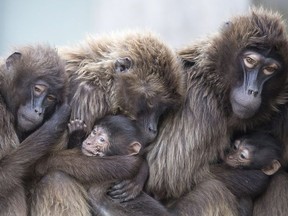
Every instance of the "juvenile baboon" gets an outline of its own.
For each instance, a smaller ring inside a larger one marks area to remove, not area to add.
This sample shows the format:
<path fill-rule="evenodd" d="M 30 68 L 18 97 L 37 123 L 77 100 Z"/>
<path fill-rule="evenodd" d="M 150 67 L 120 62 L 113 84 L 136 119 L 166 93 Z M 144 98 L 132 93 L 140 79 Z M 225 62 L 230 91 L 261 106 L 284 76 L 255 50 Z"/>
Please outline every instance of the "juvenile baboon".
<path fill-rule="evenodd" d="M 24 184 L 26 177 L 30 175 L 32 169 L 37 160 L 47 153 L 54 144 L 58 142 L 65 129 L 70 113 L 70 109 L 68 105 L 64 103 L 65 95 L 65 87 L 67 79 L 64 73 L 64 64 L 60 59 L 56 51 L 48 46 L 42 46 L 29 46 L 21 47 L 1 63 L 0 76 L 0 90 L 1 94 L 0 101 L 0 111 L 1 115 L 0 122 L 0 206 L 0 214 L 7 216 L 26 216 L 28 212 L 25 193 Z"/>
<path fill-rule="evenodd" d="M 108 114 L 124 114 L 137 121 L 144 130 L 145 135 L 148 139 L 148 143 L 156 138 L 158 121 L 165 112 L 179 106 L 183 100 L 183 76 L 180 65 L 174 52 L 164 44 L 161 40 L 150 33 L 144 32 L 129 32 L 122 34 L 97 38 L 90 38 L 79 46 L 63 49 L 61 55 L 66 62 L 66 71 L 69 75 L 70 87 L 70 102 L 72 110 L 71 119 L 82 119 L 87 125 L 87 131 L 91 131 L 95 121 Z M 32 215 L 81 215 L 90 214 L 86 199 L 87 195 L 80 183 L 91 182 L 96 179 L 100 181 L 107 180 L 122 180 L 133 179 L 137 172 L 140 164 L 138 158 L 133 156 L 114 156 L 110 159 L 103 160 L 103 158 L 80 156 L 74 157 L 65 153 L 66 149 L 52 155 L 41 163 L 38 170 L 43 174 L 48 170 L 58 170 L 46 174 L 33 194 Z M 94 171 L 100 169 L 101 172 Z"/>
<path fill-rule="evenodd" d="M 218 180 L 224 183 L 227 188 L 236 196 L 239 202 L 239 215 L 244 216 L 252 215 L 253 209 L 253 200 L 262 193 L 263 193 L 268 186 L 271 176 L 277 172 L 281 166 L 280 161 L 282 153 L 282 143 L 269 134 L 261 132 L 254 132 L 237 138 L 223 159 L 223 163 L 212 166 L 211 170 Z"/>
<path fill-rule="evenodd" d="M 103 160 L 108 157 L 115 155 L 138 155 L 138 157 L 143 157 L 144 149 L 147 145 L 147 140 L 141 129 L 136 122 L 122 115 L 108 115 L 97 121 L 91 132 L 80 145 L 75 143 L 76 149 L 80 147 L 82 152 L 78 151 L 81 154 L 91 157 L 103 157 Z M 106 194 L 107 194 L 114 199 L 119 201 L 124 202 L 132 199 L 140 193 L 148 176 L 148 168 L 147 163 L 144 159 L 139 170 L 139 171 L 135 177 L 135 184 L 132 184 L 128 181 L 120 185 L 113 186 L 113 182 L 106 181 L 102 182 L 100 181 L 94 184 L 84 185 L 88 191 L 88 198 L 92 208 L 92 212 L 97 215 L 97 213 L 101 215 L 102 209 L 105 209 L 106 214 L 117 212 L 117 215 L 121 215 L 124 211 L 125 215 L 138 215 L 142 213 L 135 210 L 133 212 L 125 211 L 120 207 L 111 213 L 108 209 L 103 206 L 103 200 L 107 199 Z M 69 131 L 71 134 L 68 142 L 77 140 L 79 132 L 85 128 L 85 123 L 82 121 L 77 119 L 69 122 Z M 149 209 L 151 213 L 156 214 L 156 210 L 164 208 L 158 204 L 149 205 Z M 138 198 L 138 205 L 142 206 L 142 202 L 146 199 L 144 194 L 141 194 L 141 199 Z M 127 188 L 131 190 L 127 194 Z M 112 204 L 114 208 L 117 206 Z"/>
<path fill-rule="evenodd" d="M 257 127 L 260 123 L 267 122 L 276 111 L 278 105 L 285 102 L 285 83 L 287 79 L 287 58 L 288 46 L 284 23 L 279 14 L 261 9 L 252 9 L 248 15 L 236 16 L 221 29 L 219 33 L 205 40 L 199 41 L 178 51 L 179 56 L 183 61 L 187 83 L 187 96 L 183 108 L 165 118 L 156 140 L 148 154 L 147 158 L 150 169 L 150 174 L 147 186 L 147 191 L 165 202 L 176 215 L 237 215 L 237 202 L 234 195 L 226 189 L 222 182 L 210 176 L 209 171 L 209 165 L 215 163 L 224 150 L 229 144 L 229 139 L 233 134 Z"/>
<path fill-rule="evenodd" d="M 16 52 L 10 55 L 2 66 L 2 72 L 4 79 L 1 85 L 0 89 L 8 108 L 12 113 L 14 117 L 14 124 L 20 141 L 24 140 L 26 137 L 42 125 L 45 120 L 49 119 L 57 107 L 62 104 L 66 96 L 67 77 L 65 73 L 64 64 L 63 60 L 60 59 L 56 50 L 48 45 L 37 45 L 33 46 L 27 46 L 19 47 Z"/>

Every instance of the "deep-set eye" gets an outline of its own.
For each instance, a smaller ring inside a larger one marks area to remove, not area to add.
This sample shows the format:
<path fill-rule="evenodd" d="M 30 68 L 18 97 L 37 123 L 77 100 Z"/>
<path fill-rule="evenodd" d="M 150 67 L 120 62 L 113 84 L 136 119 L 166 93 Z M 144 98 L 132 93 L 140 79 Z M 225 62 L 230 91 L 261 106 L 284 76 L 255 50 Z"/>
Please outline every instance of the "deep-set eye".
<path fill-rule="evenodd" d="M 263 69 L 263 73 L 266 75 L 270 75 L 277 71 L 277 67 L 273 66 L 268 66 Z"/>
<path fill-rule="evenodd" d="M 40 93 L 41 91 L 41 89 L 39 87 L 35 86 L 34 89 L 35 92 Z"/>
<path fill-rule="evenodd" d="M 101 136 L 99 140 L 102 142 L 104 142 L 106 140 L 102 137 Z"/>
<path fill-rule="evenodd" d="M 42 91 L 43 91 L 42 88 L 36 85 L 34 87 L 34 94 L 37 95 L 41 95 Z"/>
<path fill-rule="evenodd" d="M 46 86 L 44 85 L 37 84 L 35 85 L 34 86 L 33 90 L 35 95 L 39 95 L 43 93 L 46 89 Z"/>
<path fill-rule="evenodd" d="M 242 159 L 246 159 L 245 156 L 245 154 L 241 153 L 240 156 Z"/>
<path fill-rule="evenodd" d="M 57 98 L 53 95 L 48 95 L 47 98 L 48 101 L 51 102 L 55 101 L 56 99 Z"/>
<path fill-rule="evenodd" d="M 246 67 L 251 68 L 255 67 L 257 65 L 257 61 L 251 57 L 247 56 L 243 58 L 245 59 L 243 60 Z"/>
<path fill-rule="evenodd" d="M 96 135 L 97 134 L 97 130 L 93 130 L 92 133 L 94 135 Z"/>
<path fill-rule="evenodd" d="M 240 153 L 239 157 L 242 159 L 246 159 L 245 160 L 249 158 L 249 151 L 246 149 L 245 149 Z"/>

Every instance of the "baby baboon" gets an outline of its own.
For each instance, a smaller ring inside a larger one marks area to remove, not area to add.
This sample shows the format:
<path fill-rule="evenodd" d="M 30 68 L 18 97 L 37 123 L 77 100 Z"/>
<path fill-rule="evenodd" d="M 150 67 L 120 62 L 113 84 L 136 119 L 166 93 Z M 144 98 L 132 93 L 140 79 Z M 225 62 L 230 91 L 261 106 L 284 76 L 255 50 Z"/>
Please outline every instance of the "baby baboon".
<path fill-rule="evenodd" d="M 138 122 L 144 133 L 148 144 L 154 140 L 158 132 L 158 123 L 166 111 L 176 109 L 183 101 L 183 74 L 176 56 L 174 52 L 164 44 L 161 40 L 150 33 L 144 32 L 129 32 L 127 33 L 89 39 L 79 46 L 62 49 L 61 55 L 66 62 L 66 71 L 69 75 L 70 91 L 69 97 L 72 110 L 71 119 L 82 119 L 87 126 L 86 130 L 91 131 L 95 122 L 107 114 L 124 114 Z M 95 180 L 115 180 L 134 179 L 141 164 L 138 157 L 124 155 L 114 156 L 110 159 L 106 159 L 81 155 L 73 157 L 69 150 L 63 150 L 52 155 L 40 165 L 39 171 L 43 174 L 48 170 L 57 170 L 57 172 L 48 172 L 35 190 L 32 206 L 32 214 L 38 215 L 45 214 L 57 215 L 61 214 L 74 215 L 86 214 L 89 210 L 86 200 L 86 194 L 79 182 L 86 183 Z M 98 174 L 95 169 L 102 170 Z"/>

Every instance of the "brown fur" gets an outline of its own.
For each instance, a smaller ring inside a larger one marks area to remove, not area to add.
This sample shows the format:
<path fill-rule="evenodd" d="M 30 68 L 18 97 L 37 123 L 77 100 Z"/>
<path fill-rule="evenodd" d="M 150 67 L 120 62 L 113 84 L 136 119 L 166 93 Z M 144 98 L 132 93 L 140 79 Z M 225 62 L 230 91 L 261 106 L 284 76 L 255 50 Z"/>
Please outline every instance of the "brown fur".
<path fill-rule="evenodd" d="M 206 207 L 195 215 L 207 215 L 205 211 L 212 211 L 214 215 L 233 215 L 231 211 L 235 213 L 236 205 L 234 196 L 226 191 L 217 189 L 221 183 L 212 180 L 209 188 L 202 187 L 201 181 L 209 176 L 209 164 L 215 163 L 224 150 L 228 146 L 230 137 L 234 131 L 252 128 L 269 119 L 271 114 L 276 111 L 277 106 L 286 100 L 284 85 L 287 78 L 287 54 L 288 48 L 285 30 L 283 22 L 277 13 L 254 9 L 250 14 L 233 18 L 229 26 L 210 38 L 195 43 L 179 51 L 179 56 L 186 62 L 192 62 L 195 66 L 186 68 L 187 96 L 183 108 L 176 113 L 169 115 L 163 123 L 156 141 L 147 156 L 150 169 L 150 177 L 147 184 L 147 190 L 162 199 L 180 199 L 178 206 L 184 205 L 186 210 L 179 210 L 183 216 L 196 211 L 192 209 Z M 263 92 L 263 102 L 258 113 L 251 118 L 246 120 L 236 118 L 232 112 L 229 100 L 230 88 L 237 80 L 236 69 L 233 64 L 239 51 L 248 46 L 255 45 L 266 47 L 276 47 L 279 54 L 283 57 L 285 70 L 282 76 L 278 77 L 276 81 L 265 84 L 270 93 Z M 197 192 L 199 187 L 203 189 L 197 198 L 191 204 L 189 200 L 193 198 L 193 189 Z M 210 200 L 209 196 L 214 197 L 215 194 L 221 194 L 215 198 Z M 179 198 L 191 190 L 185 198 Z M 207 200 L 202 203 L 202 199 Z M 224 205 L 225 201 L 229 204 Z M 209 191 L 209 195 L 205 198 Z"/>
<path fill-rule="evenodd" d="M 288 190 L 288 174 L 285 172 L 277 172 L 273 177 L 268 188 L 264 194 L 258 199 L 254 203 L 254 208 L 253 215 L 258 216 L 268 216 L 272 215 L 283 216 L 287 215 L 288 211 L 288 202 L 287 198 Z"/>
<path fill-rule="evenodd" d="M 61 50 L 61 55 L 66 61 L 66 70 L 69 76 L 71 87 L 70 95 L 72 108 L 72 113 L 71 120 L 76 118 L 84 120 L 87 126 L 87 130 L 91 131 L 95 121 L 107 114 L 114 114 L 119 112 L 127 114 L 136 119 L 138 104 L 134 104 L 140 100 L 140 99 L 151 106 L 156 106 L 160 104 L 168 105 L 174 107 L 181 102 L 181 97 L 183 94 L 183 81 L 179 72 L 179 65 L 172 51 L 159 39 L 150 33 L 142 32 L 130 32 L 116 35 L 105 36 L 97 38 L 90 37 L 83 43 L 75 47 L 65 48 Z M 118 58 L 123 58 L 128 56 L 132 61 L 132 66 L 127 73 L 115 73 L 115 63 Z M 127 92 L 122 90 L 129 87 Z"/>
<path fill-rule="evenodd" d="M 0 71 L 1 83 L 0 87 L 1 91 L 0 106 L 0 126 L 1 130 L 0 137 L 0 146 L 1 150 L 0 155 L 0 215 L 14 216 L 27 215 L 28 212 L 24 187 L 23 183 L 26 177 L 30 174 L 31 166 L 35 164 L 37 160 L 47 153 L 49 149 L 55 142 L 59 142 L 59 139 L 64 130 L 69 116 L 70 110 L 66 104 L 59 109 L 53 117 L 42 125 L 41 127 L 20 143 L 15 130 L 15 114 L 17 106 L 26 99 L 22 97 L 26 92 L 23 87 L 36 78 L 48 79 L 52 82 L 55 81 L 57 88 L 65 89 L 65 74 L 63 74 L 64 66 L 59 57 L 56 51 L 48 46 L 28 46 L 16 50 L 22 54 L 20 61 L 15 64 L 11 68 L 6 67 L 6 63 L 2 62 Z M 59 101 L 64 101 L 65 90 L 59 95 Z M 2 99 L 3 94 L 6 104 Z M 51 68 L 56 69 L 51 72 Z M 44 55 L 46 59 L 43 61 Z M 30 88 L 28 93 L 30 94 Z"/>
<path fill-rule="evenodd" d="M 65 216 L 78 215 L 76 212 L 82 212 L 79 215 L 90 215 L 87 202 L 87 197 L 85 189 L 75 180 L 67 175 L 63 173 L 55 171 L 57 172 L 52 172 L 46 175 L 32 193 L 36 195 L 32 197 L 31 205 L 33 206 L 30 214 L 40 216 L 51 216 L 58 215 Z M 75 203 L 75 198 L 70 194 L 81 194 L 81 196 L 77 203 Z M 49 199 L 51 192 L 55 197 L 55 199 Z M 63 187 L 67 188 L 66 193 L 63 194 L 62 186 Z M 71 202 L 74 205 L 70 205 Z M 67 204 L 67 206 L 64 205 Z"/>
<path fill-rule="evenodd" d="M 96 120 L 101 118 L 105 115 L 122 113 L 145 124 L 146 119 L 142 115 L 155 113 L 162 114 L 166 110 L 175 108 L 182 102 L 183 90 L 183 78 L 180 72 L 181 68 L 174 52 L 170 49 L 159 39 L 150 33 L 144 32 L 130 32 L 122 34 L 94 38 L 90 38 L 78 46 L 61 49 L 61 55 L 66 61 L 66 70 L 69 76 L 70 86 L 70 98 L 72 110 L 71 119 L 83 119 L 90 132 Z M 39 197 L 38 191 L 47 191 L 46 200 L 58 200 L 58 194 L 66 194 L 59 200 L 59 215 L 69 206 L 68 213 L 74 209 L 79 208 L 73 215 L 85 215 L 89 206 L 85 205 L 86 194 L 79 193 L 78 185 L 73 184 L 74 180 L 71 175 L 84 184 L 88 182 L 100 182 L 105 180 L 130 179 L 134 177 L 140 164 L 138 160 L 132 156 L 114 156 L 114 158 L 108 159 L 71 154 L 68 149 L 54 154 L 40 165 L 38 169 L 43 175 L 48 170 L 55 169 L 69 174 L 62 183 L 55 181 L 51 184 L 41 184 L 42 181 L 53 181 L 43 177 L 34 196 Z M 32 215 L 40 215 L 44 212 L 50 212 L 49 201 L 43 201 L 31 198 L 35 201 L 32 206 Z M 117 72 L 115 66 L 117 59 L 129 57 L 132 61 L 132 66 L 126 72 Z M 59 188 L 59 192 L 55 193 L 53 187 Z M 71 197 L 66 201 L 66 196 Z M 41 187 L 48 187 L 47 189 Z"/>

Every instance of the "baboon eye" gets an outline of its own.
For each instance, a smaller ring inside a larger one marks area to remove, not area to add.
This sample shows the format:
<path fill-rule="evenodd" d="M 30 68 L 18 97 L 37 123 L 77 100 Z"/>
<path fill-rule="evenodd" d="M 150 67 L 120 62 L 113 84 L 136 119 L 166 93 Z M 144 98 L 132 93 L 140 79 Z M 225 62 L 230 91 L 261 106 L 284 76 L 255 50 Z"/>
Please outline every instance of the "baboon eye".
<path fill-rule="evenodd" d="M 100 139 L 101 142 L 104 142 L 105 140 L 102 136 Z"/>
<path fill-rule="evenodd" d="M 57 98 L 53 95 L 48 95 L 47 98 L 48 101 L 51 102 L 55 101 L 56 99 Z"/>
<path fill-rule="evenodd" d="M 249 157 L 249 151 L 246 149 L 244 149 L 240 154 L 240 158 L 243 159 L 248 159 Z"/>
<path fill-rule="evenodd" d="M 240 157 L 243 159 L 245 159 L 245 155 L 242 153 L 241 152 Z"/>
<path fill-rule="evenodd" d="M 38 96 L 42 94 L 47 88 L 45 85 L 36 84 L 36 86 L 35 84 L 33 90 L 35 95 L 39 95 Z"/>
<path fill-rule="evenodd" d="M 274 66 L 275 65 L 271 66 L 268 66 L 263 69 L 263 73 L 266 75 L 270 75 L 277 71 L 277 69 L 278 69 L 276 65 Z"/>
<path fill-rule="evenodd" d="M 41 89 L 36 86 L 35 85 L 34 90 L 35 92 L 40 93 L 41 91 Z"/>
<path fill-rule="evenodd" d="M 246 56 L 244 59 L 244 63 L 246 67 L 250 68 L 254 68 L 257 64 L 257 61 L 251 57 L 250 56 Z"/>

